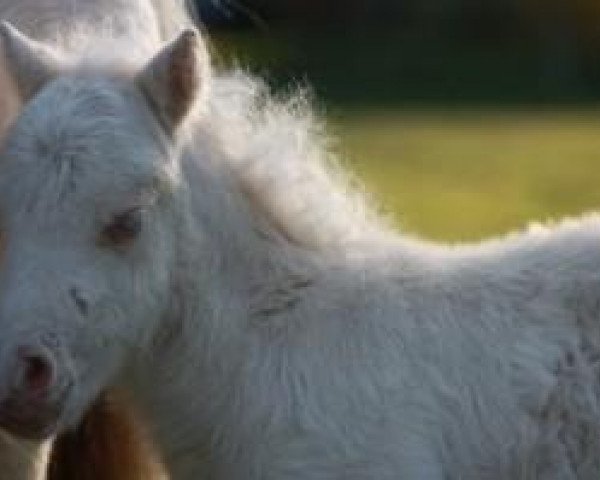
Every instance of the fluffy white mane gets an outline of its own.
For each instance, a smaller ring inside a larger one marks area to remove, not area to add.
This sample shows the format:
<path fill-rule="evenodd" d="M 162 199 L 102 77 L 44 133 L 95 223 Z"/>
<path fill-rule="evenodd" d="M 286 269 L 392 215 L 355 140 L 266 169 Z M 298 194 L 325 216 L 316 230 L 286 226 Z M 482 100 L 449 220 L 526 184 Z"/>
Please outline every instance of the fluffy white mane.
<path fill-rule="evenodd" d="M 371 208 L 357 181 L 342 169 L 336 156 L 331 152 L 329 140 L 324 132 L 323 123 L 316 117 L 304 92 L 299 92 L 286 98 L 275 98 L 263 82 L 239 70 L 218 72 L 212 86 L 205 123 L 217 138 L 224 151 L 224 159 L 229 162 L 238 179 L 243 192 L 249 196 L 253 206 L 262 210 L 275 227 L 288 239 L 304 246 L 316 248 L 333 248 L 387 237 L 387 229 Z"/>

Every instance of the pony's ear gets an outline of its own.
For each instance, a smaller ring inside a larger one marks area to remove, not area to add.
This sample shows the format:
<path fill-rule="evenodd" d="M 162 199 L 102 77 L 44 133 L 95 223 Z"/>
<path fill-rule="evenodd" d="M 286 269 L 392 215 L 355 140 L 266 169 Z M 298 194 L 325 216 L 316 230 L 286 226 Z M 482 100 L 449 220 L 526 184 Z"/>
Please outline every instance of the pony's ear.
<path fill-rule="evenodd" d="M 136 82 L 147 98 L 152 108 L 165 128 L 169 133 L 173 132 L 189 113 L 195 101 L 199 97 L 207 82 L 209 73 L 209 66 L 208 55 L 202 40 L 198 32 L 192 29 L 184 30 L 174 41 L 165 46 L 147 65 L 137 76 Z"/>
<path fill-rule="evenodd" d="M 51 47 L 25 36 L 7 21 L 2 21 L 0 25 L 0 37 L 2 41 L 4 60 L 17 88 L 22 100 L 27 100 L 36 94 L 46 83 L 59 74 L 61 62 L 60 55 Z"/>

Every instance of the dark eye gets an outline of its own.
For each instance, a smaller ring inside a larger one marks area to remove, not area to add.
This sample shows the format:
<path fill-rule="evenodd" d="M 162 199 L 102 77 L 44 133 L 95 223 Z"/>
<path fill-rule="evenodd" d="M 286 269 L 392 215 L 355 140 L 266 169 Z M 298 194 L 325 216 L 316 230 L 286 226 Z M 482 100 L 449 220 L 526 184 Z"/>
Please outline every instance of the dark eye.
<path fill-rule="evenodd" d="M 115 245 L 125 245 L 133 241 L 140 234 L 142 227 L 142 212 L 140 208 L 135 208 L 114 216 L 110 223 L 103 229 L 100 240 L 102 244 Z"/>

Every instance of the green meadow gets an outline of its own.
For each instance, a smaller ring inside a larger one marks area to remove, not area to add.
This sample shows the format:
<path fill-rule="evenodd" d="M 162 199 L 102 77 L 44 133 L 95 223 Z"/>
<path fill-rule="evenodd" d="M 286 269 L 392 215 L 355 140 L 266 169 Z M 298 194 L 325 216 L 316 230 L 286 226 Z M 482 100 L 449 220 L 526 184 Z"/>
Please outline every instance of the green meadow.
<path fill-rule="evenodd" d="M 446 113 L 417 111 L 401 112 L 397 111 L 357 111 L 336 116 L 330 122 L 331 131 L 337 136 L 337 146 L 347 167 L 357 173 L 379 206 L 392 217 L 401 229 L 428 238 L 452 241 L 469 241 L 522 228 L 532 221 L 548 221 L 600 208 L 600 114 L 592 110 L 586 111 L 497 112 L 480 110 Z"/>

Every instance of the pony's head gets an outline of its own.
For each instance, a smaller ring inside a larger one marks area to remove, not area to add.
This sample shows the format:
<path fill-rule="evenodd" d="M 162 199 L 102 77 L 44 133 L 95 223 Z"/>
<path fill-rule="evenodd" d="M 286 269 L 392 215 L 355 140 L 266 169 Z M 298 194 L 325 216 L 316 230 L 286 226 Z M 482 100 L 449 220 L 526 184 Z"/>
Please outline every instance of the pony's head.
<path fill-rule="evenodd" d="M 66 60 L 53 48 L 28 38 L 5 22 L 0 28 L 6 61 L 24 105 L 9 132 L 0 159 L 0 217 L 2 236 L 2 257 L 0 277 L 0 426 L 24 437 L 43 438 L 76 421 L 98 393 L 116 375 L 147 334 L 153 330 L 167 310 L 176 253 L 177 215 L 181 187 L 178 160 L 178 132 L 204 87 L 207 67 L 206 53 L 198 33 L 188 29 L 138 69 L 97 67 Z"/>

